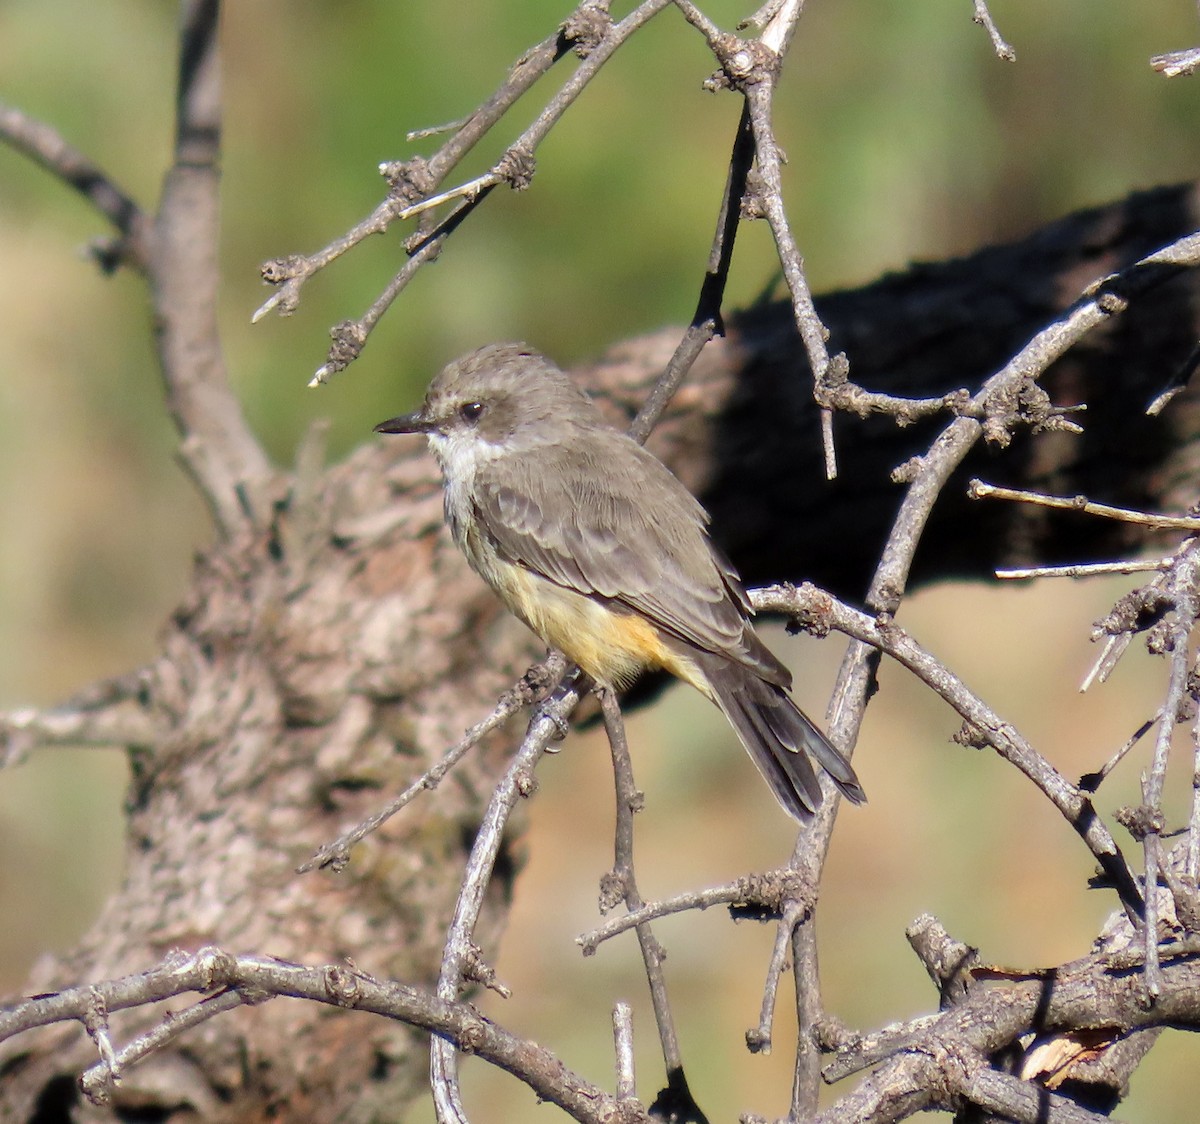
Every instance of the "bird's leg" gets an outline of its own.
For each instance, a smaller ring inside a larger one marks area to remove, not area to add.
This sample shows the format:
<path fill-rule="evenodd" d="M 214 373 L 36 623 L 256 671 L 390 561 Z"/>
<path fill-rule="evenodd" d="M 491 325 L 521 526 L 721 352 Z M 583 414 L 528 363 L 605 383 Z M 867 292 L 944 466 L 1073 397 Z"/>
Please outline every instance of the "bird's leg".
<path fill-rule="evenodd" d="M 534 707 L 531 717 L 533 721 L 544 718 L 553 723 L 556 728 L 555 742 L 562 742 L 569 731 L 569 719 L 561 713 L 558 704 L 564 695 L 575 689 L 581 697 L 590 686 L 590 681 L 581 669 L 564 661 L 563 669 L 548 690 L 546 696 Z M 557 753 L 561 747 L 557 746 L 546 746 L 546 753 Z M 558 653 L 552 652 L 547 664 L 552 665 L 555 661 L 554 657 L 562 658 Z"/>

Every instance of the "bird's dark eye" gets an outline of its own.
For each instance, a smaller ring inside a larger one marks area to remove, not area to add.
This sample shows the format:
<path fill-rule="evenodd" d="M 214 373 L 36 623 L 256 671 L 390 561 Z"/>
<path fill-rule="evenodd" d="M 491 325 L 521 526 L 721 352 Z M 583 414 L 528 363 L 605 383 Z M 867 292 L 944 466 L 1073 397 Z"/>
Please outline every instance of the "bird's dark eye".
<path fill-rule="evenodd" d="M 459 416 L 467 423 L 473 425 L 478 421 L 485 411 L 485 405 L 478 401 L 471 401 L 463 404 L 459 407 Z"/>

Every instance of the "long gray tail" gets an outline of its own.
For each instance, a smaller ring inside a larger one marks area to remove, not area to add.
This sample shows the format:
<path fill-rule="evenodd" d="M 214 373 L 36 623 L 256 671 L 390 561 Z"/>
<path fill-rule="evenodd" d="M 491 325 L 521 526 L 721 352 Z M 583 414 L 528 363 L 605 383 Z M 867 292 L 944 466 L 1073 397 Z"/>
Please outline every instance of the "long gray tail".
<path fill-rule="evenodd" d="M 813 764 L 820 766 L 846 798 L 857 805 L 867 798 L 851 765 L 781 687 L 763 679 L 748 668 L 717 656 L 701 661 L 715 700 L 783 807 L 797 820 L 807 821 L 821 803 L 822 793 Z"/>

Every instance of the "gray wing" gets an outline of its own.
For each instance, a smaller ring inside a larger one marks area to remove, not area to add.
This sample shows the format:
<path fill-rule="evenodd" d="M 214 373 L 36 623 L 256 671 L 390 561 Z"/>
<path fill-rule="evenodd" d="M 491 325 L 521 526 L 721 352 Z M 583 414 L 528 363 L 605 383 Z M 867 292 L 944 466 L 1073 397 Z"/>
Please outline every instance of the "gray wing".
<path fill-rule="evenodd" d="M 476 478 L 476 505 L 478 517 L 503 556 L 566 588 L 629 607 L 685 643 L 745 664 L 772 681 L 790 682 L 790 676 L 746 624 L 750 608 L 733 567 L 712 547 L 706 531 L 707 515 L 697 501 L 657 459 L 616 430 L 572 434 L 564 443 L 504 456 L 500 473 L 492 466 L 481 466 Z"/>

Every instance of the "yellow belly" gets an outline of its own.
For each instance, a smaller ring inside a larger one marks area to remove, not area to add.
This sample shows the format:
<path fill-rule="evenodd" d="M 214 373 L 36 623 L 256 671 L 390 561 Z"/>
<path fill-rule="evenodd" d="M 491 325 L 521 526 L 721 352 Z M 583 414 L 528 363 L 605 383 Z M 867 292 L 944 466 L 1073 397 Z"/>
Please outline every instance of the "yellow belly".
<path fill-rule="evenodd" d="M 709 695 L 707 684 L 694 664 L 665 644 L 657 628 L 640 615 L 616 610 L 572 590 L 565 589 L 522 568 L 502 562 L 493 571 L 496 580 L 490 582 L 511 610 L 549 645 L 559 649 L 600 685 L 619 689 L 628 685 L 643 669 L 663 668 Z"/>

